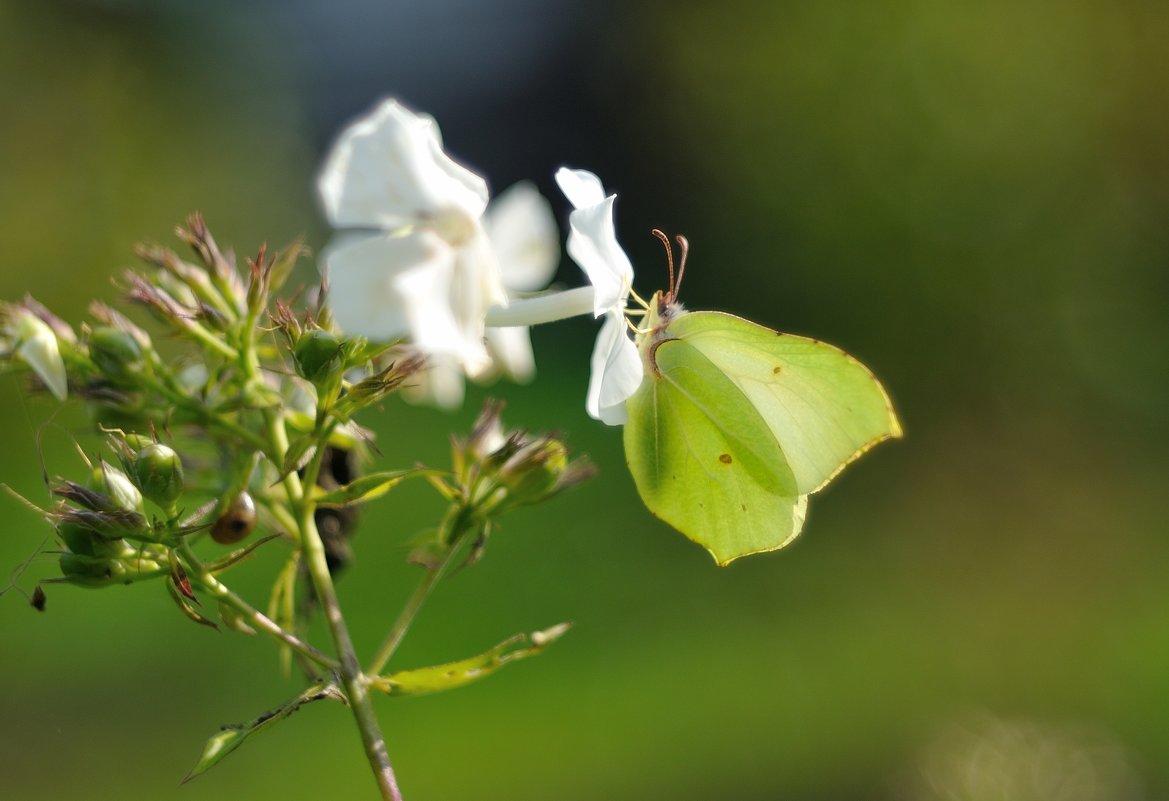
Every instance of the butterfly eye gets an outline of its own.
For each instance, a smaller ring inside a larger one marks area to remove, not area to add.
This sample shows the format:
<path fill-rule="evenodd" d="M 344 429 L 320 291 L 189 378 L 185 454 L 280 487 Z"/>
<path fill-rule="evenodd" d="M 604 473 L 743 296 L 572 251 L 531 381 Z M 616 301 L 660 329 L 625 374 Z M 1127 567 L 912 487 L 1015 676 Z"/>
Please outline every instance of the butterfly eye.
<path fill-rule="evenodd" d="M 221 544 L 234 544 L 245 538 L 255 529 L 257 520 L 256 509 L 254 501 L 248 492 L 244 491 L 236 495 L 221 515 L 216 519 L 211 529 L 211 536 L 214 541 Z"/>

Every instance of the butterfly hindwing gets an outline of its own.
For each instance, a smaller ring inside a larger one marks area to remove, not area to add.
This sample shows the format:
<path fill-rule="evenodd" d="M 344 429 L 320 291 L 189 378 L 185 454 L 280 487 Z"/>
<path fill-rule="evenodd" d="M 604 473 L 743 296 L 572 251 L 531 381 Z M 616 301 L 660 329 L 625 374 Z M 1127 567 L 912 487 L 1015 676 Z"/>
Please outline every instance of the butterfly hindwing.
<path fill-rule="evenodd" d="M 750 400 L 711 359 L 682 339 L 668 339 L 657 346 L 652 356 L 657 370 L 649 371 L 639 391 L 628 401 L 629 422 L 625 426 L 625 448 L 631 472 L 649 510 L 709 550 L 720 565 L 747 554 L 781 548 L 797 535 L 803 522 L 806 498 L 796 491 L 796 479 L 770 429 Z"/>

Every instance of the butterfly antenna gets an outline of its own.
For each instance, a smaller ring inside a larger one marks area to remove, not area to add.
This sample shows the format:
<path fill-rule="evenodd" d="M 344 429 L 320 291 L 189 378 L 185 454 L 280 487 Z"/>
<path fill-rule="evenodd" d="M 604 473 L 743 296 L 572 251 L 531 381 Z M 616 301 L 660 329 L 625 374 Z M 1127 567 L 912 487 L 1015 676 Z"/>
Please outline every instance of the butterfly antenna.
<path fill-rule="evenodd" d="M 673 299 L 675 290 L 674 279 L 674 263 L 672 247 L 669 238 L 662 230 L 654 228 L 651 233 L 662 242 L 665 248 L 668 262 L 668 272 L 669 280 L 667 296 L 671 302 Z"/>
<path fill-rule="evenodd" d="M 677 279 L 677 283 L 671 287 L 671 300 L 676 301 L 684 275 L 684 270 L 686 265 L 689 248 L 688 240 L 685 236 L 677 235 L 675 239 L 679 246 L 680 252 L 679 265 Z"/>

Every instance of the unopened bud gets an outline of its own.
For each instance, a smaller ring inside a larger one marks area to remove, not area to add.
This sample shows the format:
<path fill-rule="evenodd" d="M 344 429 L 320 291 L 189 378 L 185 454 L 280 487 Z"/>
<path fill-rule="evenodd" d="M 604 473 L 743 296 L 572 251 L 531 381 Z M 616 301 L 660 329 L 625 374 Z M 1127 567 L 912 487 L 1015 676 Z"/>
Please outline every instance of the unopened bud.
<path fill-rule="evenodd" d="M 72 553 L 84 556 L 99 557 L 113 557 L 122 555 L 126 551 L 127 543 L 122 539 L 106 539 L 91 529 L 77 522 L 63 522 L 57 527 L 58 534 L 67 547 Z"/>
<path fill-rule="evenodd" d="M 31 369 L 58 400 L 64 400 L 67 396 L 67 376 L 57 337 L 50 326 L 30 312 L 22 308 L 16 307 L 8 310 L 9 316 L 5 326 L 6 333 L 12 338 L 14 353 Z"/>
<path fill-rule="evenodd" d="M 134 470 L 138 486 L 146 497 L 164 509 L 171 507 L 182 494 L 184 486 L 184 473 L 181 459 L 175 450 L 161 443 L 151 443 L 138 451 L 134 460 Z"/>
<path fill-rule="evenodd" d="M 142 513 L 144 509 L 143 497 L 138 488 L 122 471 L 102 461 L 100 468 L 95 473 L 95 477 L 99 484 L 114 501 L 118 509 L 125 511 Z"/>
<path fill-rule="evenodd" d="M 88 339 L 90 356 L 99 369 L 108 376 L 115 378 L 124 377 L 141 369 L 143 365 L 143 352 L 141 346 L 134 336 L 127 332 L 111 326 L 104 326 L 93 330 Z"/>
<path fill-rule="evenodd" d="M 106 558 L 89 556 L 72 553 L 62 553 L 59 559 L 59 565 L 62 575 L 72 583 L 79 586 L 96 587 L 105 586 L 115 581 L 116 561 Z"/>
<path fill-rule="evenodd" d="M 561 441 L 549 438 L 531 442 L 520 449 L 499 469 L 498 480 L 507 488 L 509 497 L 515 503 L 534 503 L 540 501 L 555 489 L 568 464 L 568 450 Z"/>
<path fill-rule="evenodd" d="M 299 375 L 310 381 L 317 382 L 325 378 L 338 369 L 341 359 L 341 340 L 330 332 L 319 329 L 311 329 L 303 333 L 293 347 L 293 354 Z"/>

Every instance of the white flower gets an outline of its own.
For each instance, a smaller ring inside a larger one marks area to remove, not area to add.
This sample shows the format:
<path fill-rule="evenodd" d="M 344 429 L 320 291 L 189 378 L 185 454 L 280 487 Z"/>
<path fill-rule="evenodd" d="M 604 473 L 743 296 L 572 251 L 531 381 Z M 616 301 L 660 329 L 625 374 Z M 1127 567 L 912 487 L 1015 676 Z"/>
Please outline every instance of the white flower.
<path fill-rule="evenodd" d="M 487 369 L 490 362 L 484 342 L 484 317 L 489 307 L 508 303 L 499 269 L 481 219 L 489 198 L 484 180 L 452 160 L 443 152 L 437 124 L 431 118 L 411 112 L 390 98 L 345 129 L 327 158 L 317 184 L 326 217 L 333 226 L 343 230 L 323 255 L 330 281 L 329 304 L 338 325 L 348 333 L 383 341 L 407 335 L 421 351 L 440 361 L 451 361 L 472 374 Z"/>
<path fill-rule="evenodd" d="M 61 401 L 66 400 L 68 389 L 66 369 L 61 355 L 57 337 L 50 326 L 30 311 L 19 306 L 5 308 L 4 332 L 9 339 L 8 345 L 12 353 L 26 364 L 57 399 Z"/>
<path fill-rule="evenodd" d="M 559 233 L 550 204 L 531 183 L 522 182 L 512 186 L 492 201 L 484 218 L 484 224 L 501 272 L 503 285 L 509 294 L 531 292 L 542 289 L 552 280 L 560 258 Z M 526 382 L 534 375 L 535 365 L 527 326 L 486 328 L 486 341 L 495 369 L 515 381 Z"/>
<path fill-rule="evenodd" d="M 560 257 L 559 236 L 555 219 L 548 202 L 531 183 L 522 182 L 512 186 L 492 200 L 483 218 L 483 225 L 500 271 L 502 283 L 509 294 L 531 292 L 545 287 L 554 275 Z M 466 372 L 476 381 L 487 381 L 502 375 L 518 382 L 527 382 L 534 376 L 535 366 L 527 325 L 486 328 L 485 339 L 489 360 L 482 369 Z M 430 359 L 427 369 L 419 374 L 416 385 L 408 388 L 408 395 L 414 402 L 426 402 L 450 409 L 461 404 L 464 390 L 462 366 L 452 357 L 437 356 Z"/>
<path fill-rule="evenodd" d="M 591 416 L 610 425 L 622 425 L 628 420 L 624 402 L 640 387 L 643 376 L 642 360 L 627 330 L 625 311 L 633 279 L 632 264 L 616 240 L 613 212 L 616 195 L 606 196 L 600 181 L 592 172 L 562 168 L 555 174 L 558 184 L 575 208 L 571 215 L 567 251 L 587 275 L 591 286 L 513 301 L 507 308 L 492 308 L 487 317 L 488 331 L 497 326 L 533 325 L 591 312 L 604 320 L 591 357 L 591 373 L 585 408 Z"/>
<path fill-rule="evenodd" d="M 624 402 L 640 387 L 643 376 L 642 360 L 627 328 L 625 310 L 633 279 L 633 268 L 627 256 L 616 240 L 613 210 L 616 195 L 605 196 L 601 181 L 591 172 L 561 168 L 556 174 L 557 183 L 575 208 L 570 217 L 570 232 L 567 245 L 568 253 L 586 273 L 594 290 L 593 301 L 594 317 L 605 317 L 591 357 L 591 373 L 585 409 L 591 416 L 610 425 L 622 425 L 628 420 Z"/>

